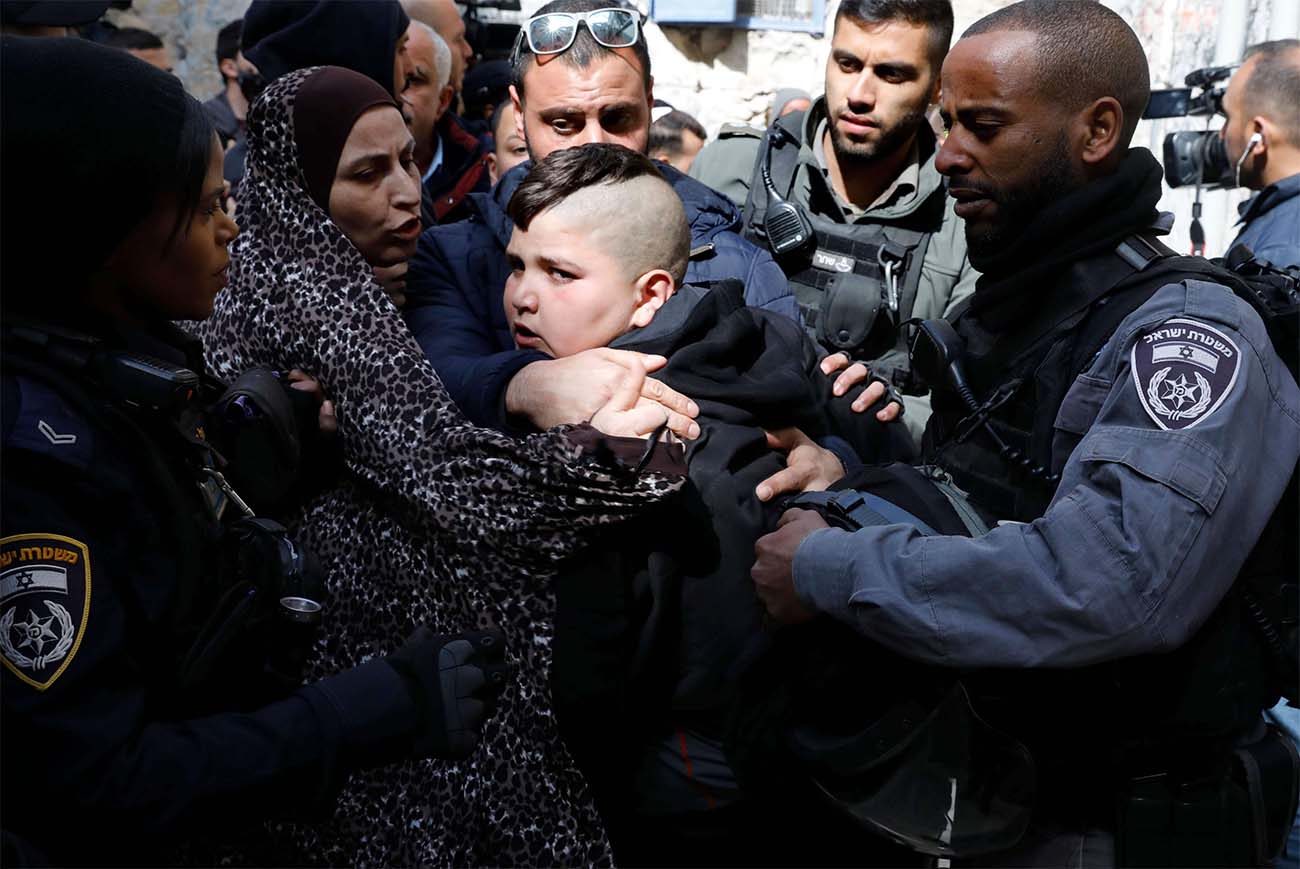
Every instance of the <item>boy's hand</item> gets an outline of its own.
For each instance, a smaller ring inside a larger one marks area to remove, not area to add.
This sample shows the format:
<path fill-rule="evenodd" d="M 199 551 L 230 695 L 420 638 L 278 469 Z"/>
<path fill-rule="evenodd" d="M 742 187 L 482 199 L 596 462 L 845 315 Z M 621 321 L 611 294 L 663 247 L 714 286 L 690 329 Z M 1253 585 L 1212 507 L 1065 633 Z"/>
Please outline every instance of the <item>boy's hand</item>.
<path fill-rule="evenodd" d="M 765 432 L 768 446 L 786 452 L 787 467 L 759 483 L 756 489 L 756 495 L 760 501 L 766 502 L 780 494 L 810 491 L 823 491 L 844 475 L 843 465 L 835 454 L 819 446 L 796 427 Z"/>
<path fill-rule="evenodd" d="M 693 439 L 699 435 L 699 425 L 692 419 L 700 413 L 696 403 L 646 374 L 668 364 L 665 357 L 597 347 L 565 358 L 530 363 L 517 373 L 507 387 L 506 406 L 509 413 L 526 417 L 540 430 L 588 421 L 607 434 L 616 435 L 632 430 L 641 432 L 632 436 L 646 437 L 667 419 L 669 429 L 683 439 Z M 600 420 L 621 430 L 617 432 L 603 428 L 595 418 L 603 413 Z M 635 416 L 613 417 L 614 413 L 626 414 L 635 411 Z"/>
<path fill-rule="evenodd" d="M 837 353 L 826 357 L 820 364 L 822 372 L 829 377 L 844 368 L 833 385 L 832 390 L 835 396 L 843 396 L 850 389 L 870 376 L 870 372 L 866 365 L 860 362 L 850 364 L 851 360 L 845 353 Z M 886 389 L 883 383 L 875 382 L 868 386 L 852 404 L 852 410 L 857 413 L 863 413 L 886 395 Z M 877 419 L 883 422 L 889 422 L 898 418 L 902 411 L 902 405 L 897 402 L 891 402 L 876 414 Z"/>

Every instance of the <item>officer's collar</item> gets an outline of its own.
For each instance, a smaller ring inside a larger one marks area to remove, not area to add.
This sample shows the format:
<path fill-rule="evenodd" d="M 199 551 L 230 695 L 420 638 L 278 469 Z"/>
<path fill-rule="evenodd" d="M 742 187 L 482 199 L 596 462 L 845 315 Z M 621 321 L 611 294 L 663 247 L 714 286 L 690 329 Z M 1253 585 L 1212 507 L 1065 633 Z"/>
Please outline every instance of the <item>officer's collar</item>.
<path fill-rule="evenodd" d="M 204 373 L 203 349 L 201 341 L 195 336 L 169 321 L 161 321 L 142 326 L 131 326 L 119 323 L 101 325 L 95 333 L 111 346 L 181 365 L 199 374 Z"/>
<path fill-rule="evenodd" d="M 1046 295 L 1059 289 L 1065 271 L 1074 263 L 1113 249 L 1124 237 L 1152 227 L 1159 216 L 1155 208 L 1161 193 L 1162 168 L 1147 149 L 1130 149 L 1115 174 L 1093 181 L 1067 195 L 1040 212 L 1022 234 L 993 255 L 972 260 L 972 266 L 982 272 L 970 309 L 989 330 L 1000 333 L 1025 320 L 1036 307 L 1051 304 Z"/>

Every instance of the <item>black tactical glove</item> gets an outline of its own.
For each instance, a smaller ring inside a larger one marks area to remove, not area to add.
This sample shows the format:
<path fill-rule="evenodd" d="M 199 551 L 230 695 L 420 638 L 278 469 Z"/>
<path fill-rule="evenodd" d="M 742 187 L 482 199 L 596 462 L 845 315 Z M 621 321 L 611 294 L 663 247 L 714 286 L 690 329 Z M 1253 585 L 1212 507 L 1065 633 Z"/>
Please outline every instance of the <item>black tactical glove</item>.
<path fill-rule="evenodd" d="M 510 670 L 504 659 L 504 637 L 500 631 L 469 632 L 453 636 L 436 635 L 426 627 L 421 627 L 410 636 L 402 647 L 385 659 L 404 679 L 417 707 L 418 716 L 414 741 L 415 756 L 432 756 L 447 759 L 463 759 L 477 747 L 481 725 L 494 711 Z"/>
<path fill-rule="evenodd" d="M 892 403 L 896 403 L 900 406 L 897 418 L 902 418 L 905 412 L 902 392 L 889 380 L 873 373 L 869 377 L 867 383 L 881 383 L 885 390 L 885 395 L 876 404 L 882 409 Z"/>

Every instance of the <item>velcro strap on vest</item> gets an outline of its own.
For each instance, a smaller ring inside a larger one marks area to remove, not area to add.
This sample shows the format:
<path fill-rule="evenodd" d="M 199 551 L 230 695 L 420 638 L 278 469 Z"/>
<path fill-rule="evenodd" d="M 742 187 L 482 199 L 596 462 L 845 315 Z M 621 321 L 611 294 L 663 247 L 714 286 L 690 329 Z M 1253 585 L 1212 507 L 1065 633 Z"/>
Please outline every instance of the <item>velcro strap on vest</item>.
<path fill-rule="evenodd" d="M 820 228 L 815 230 L 817 246 L 807 267 L 791 274 L 790 281 L 802 283 L 824 290 L 834 275 L 851 273 L 871 278 L 883 282 L 885 276 L 883 262 L 895 263 L 895 273 L 901 277 L 909 252 L 907 247 L 888 242 L 881 244 L 856 240 L 850 237 L 831 234 Z"/>
<path fill-rule="evenodd" d="M 854 530 L 866 527 L 893 524 L 905 524 L 913 526 L 926 536 L 936 536 L 937 532 L 915 515 L 876 495 L 855 490 L 805 492 L 790 501 L 789 508 L 812 506 L 820 507 L 827 514 L 847 521 Z"/>

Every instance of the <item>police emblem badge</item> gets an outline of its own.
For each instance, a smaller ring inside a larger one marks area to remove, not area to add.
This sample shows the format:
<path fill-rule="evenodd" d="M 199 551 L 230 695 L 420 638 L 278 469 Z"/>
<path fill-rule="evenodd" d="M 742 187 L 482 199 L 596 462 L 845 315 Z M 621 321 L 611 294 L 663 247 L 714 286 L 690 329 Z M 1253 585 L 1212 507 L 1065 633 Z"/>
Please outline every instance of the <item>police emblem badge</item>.
<path fill-rule="evenodd" d="M 90 610 L 91 580 L 88 549 L 83 543 L 64 536 L 49 534 L 23 534 L 0 538 L 0 660 L 17 678 L 41 691 L 48 689 L 65 671 L 75 656 L 85 632 Z"/>
<path fill-rule="evenodd" d="M 1233 389 L 1240 369 L 1240 351 L 1234 341 L 1218 329 L 1196 321 L 1176 317 L 1139 337 L 1131 351 L 1131 368 L 1139 399 L 1147 413 L 1161 429 L 1178 430 L 1196 426 L 1214 413 Z"/>

